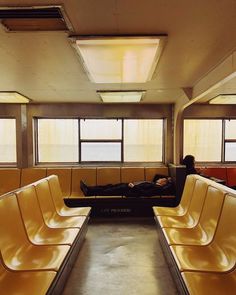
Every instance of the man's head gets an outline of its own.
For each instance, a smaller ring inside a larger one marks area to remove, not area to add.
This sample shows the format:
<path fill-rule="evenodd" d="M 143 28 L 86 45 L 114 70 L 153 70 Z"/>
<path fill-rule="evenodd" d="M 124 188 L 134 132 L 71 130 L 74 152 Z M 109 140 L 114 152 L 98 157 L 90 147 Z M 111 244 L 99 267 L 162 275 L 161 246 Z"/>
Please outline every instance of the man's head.
<path fill-rule="evenodd" d="M 195 157 L 192 155 L 186 155 L 182 161 L 182 163 L 184 166 L 185 164 L 187 168 L 191 168 L 195 166 Z"/>
<path fill-rule="evenodd" d="M 169 177 L 167 178 L 160 178 L 156 181 L 156 185 L 163 186 L 167 185 L 170 181 L 172 179 Z"/>

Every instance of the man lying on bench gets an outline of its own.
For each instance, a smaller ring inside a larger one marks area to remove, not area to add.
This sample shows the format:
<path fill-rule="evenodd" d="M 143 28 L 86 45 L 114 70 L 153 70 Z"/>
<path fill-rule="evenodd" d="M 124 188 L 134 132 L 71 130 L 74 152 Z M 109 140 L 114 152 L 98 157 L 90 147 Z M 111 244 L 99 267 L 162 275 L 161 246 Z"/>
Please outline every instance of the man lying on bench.
<path fill-rule="evenodd" d="M 170 195 L 174 195 L 175 193 L 174 185 L 170 177 L 166 177 L 161 175 L 155 175 L 155 176 L 152 182 L 147 181 L 143 181 L 130 183 L 126 183 L 110 184 L 98 186 L 87 186 L 82 180 L 80 183 L 80 187 L 85 196 L 121 196 L 132 197 L 153 196 Z"/>

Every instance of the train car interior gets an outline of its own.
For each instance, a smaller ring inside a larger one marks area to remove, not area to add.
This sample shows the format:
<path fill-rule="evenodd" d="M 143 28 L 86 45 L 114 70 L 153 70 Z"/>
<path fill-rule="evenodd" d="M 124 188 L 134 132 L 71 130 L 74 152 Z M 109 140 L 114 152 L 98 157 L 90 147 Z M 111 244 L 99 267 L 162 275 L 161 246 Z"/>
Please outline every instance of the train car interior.
<path fill-rule="evenodd" d="M 92 295 L 97 294 L 122 295 L 210 295 L 234 294 L 236 287 L 236 261 L 234 224 L 236 212 L 236 0 L 217 1 L 155 0 L 140 1 L 126 0 L 14 0 L 8 1 L 0 0 L 0 295 Z"/>

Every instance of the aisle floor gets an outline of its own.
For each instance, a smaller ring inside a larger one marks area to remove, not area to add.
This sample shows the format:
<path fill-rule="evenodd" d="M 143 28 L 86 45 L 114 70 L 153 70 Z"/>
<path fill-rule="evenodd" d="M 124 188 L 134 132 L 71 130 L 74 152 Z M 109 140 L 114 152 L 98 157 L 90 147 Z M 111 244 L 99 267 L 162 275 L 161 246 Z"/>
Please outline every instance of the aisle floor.
<path fill-rule="evenodd" d="M 157 236 L 156 226 L 153 219 L 133 219 L 127 220 L 117 219 L 97 220 L 90 221 L 86 238 L 68 280 L 62 295 L 95 295 L 99 294 L 112 295 L 173 295 L 178 294 L 159 244 Z"/>

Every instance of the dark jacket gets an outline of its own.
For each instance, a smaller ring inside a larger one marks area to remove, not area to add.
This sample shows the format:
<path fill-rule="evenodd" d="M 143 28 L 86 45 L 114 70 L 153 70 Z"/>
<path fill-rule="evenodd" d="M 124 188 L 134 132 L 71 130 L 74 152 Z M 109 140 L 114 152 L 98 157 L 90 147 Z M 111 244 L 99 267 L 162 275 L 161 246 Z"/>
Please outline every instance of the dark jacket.
<path fill-rule="evenodd" d="M 160 178 L 166 177 L 167 176 L 159 175 L 155 175 L 153 181 L 153 182 L 144 181 L 137 183 L 136 182 L 133 188 L 129 187 L 128 183 L 111 184 L 100 186 L 91 186 L 87 187 L 87 190 L 86 195 L 89 196 L 99 195 L 102 196 L 121 196 L 119 195 L 130 197 L 152 196 L 159 195 L 169 195 L 169 194 L 173 195 L 175 192 L 174 187 L 172 182 L 169 182 L 167 185 L 163 186 L 156 185 L 155 182 Z"/>

